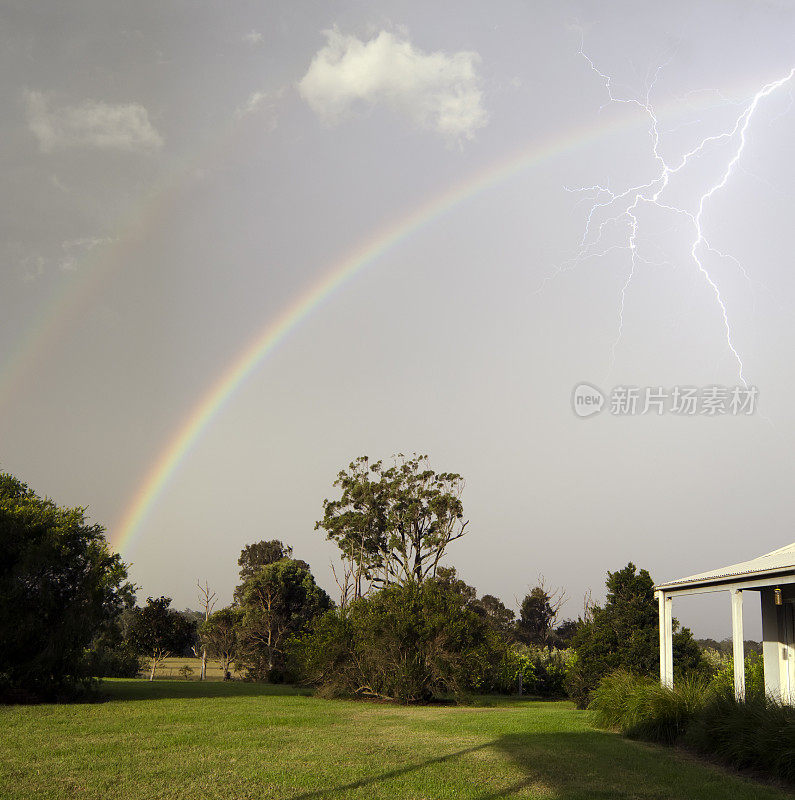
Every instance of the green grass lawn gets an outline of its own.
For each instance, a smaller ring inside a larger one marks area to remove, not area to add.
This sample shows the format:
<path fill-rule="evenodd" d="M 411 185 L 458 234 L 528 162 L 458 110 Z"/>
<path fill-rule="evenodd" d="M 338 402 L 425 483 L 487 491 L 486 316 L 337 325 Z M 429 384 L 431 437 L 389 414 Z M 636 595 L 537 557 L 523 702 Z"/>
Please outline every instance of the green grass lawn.
<path fill-rule="evenodd" d="M 398 707 L 393 705 L 319 700 L 291 688 L 241 683 L 129 680 L 104 682 L 110 701 L 99 704 L 0 707 L 0 795 L 4 798 L 86 798 L 131 800 L 273 798 L 313 799 L 338 798 L 561 798 L 565 800 L 604 798 L 761 799 L 791 796 L 744 780 L 665 749 L 634 742 L 591 728 L 587 715 L 566 703 L 506 701 L 489 706 Z"/>

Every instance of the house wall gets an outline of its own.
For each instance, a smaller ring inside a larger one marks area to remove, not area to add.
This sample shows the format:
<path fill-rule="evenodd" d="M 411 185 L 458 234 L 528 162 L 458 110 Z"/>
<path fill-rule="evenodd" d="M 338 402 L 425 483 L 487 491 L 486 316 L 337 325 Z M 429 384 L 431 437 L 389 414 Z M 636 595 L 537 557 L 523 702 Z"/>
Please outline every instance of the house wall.
<path fill-rule="evenodd" d="M 782 697 L 780 662 L 781 658 L 781 621 L 779 617 L 779 607 L 775 605 L 773 587 L 760 590 L 762 625 L 764 678 L 766 694 L 778 698 Z"/>

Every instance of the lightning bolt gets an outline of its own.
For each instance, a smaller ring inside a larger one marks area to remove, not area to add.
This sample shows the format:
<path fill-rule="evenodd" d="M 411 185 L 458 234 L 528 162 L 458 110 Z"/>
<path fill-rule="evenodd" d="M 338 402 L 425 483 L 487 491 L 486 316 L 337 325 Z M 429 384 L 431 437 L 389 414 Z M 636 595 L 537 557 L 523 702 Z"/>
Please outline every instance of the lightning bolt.
<path fill-rule="evenodd" d="M 647 182 L 618 191 L 603 185 L 565 189 L 582 194 L 591 204 L 585 222 L 584 231 L 576 257 L 555 271 L 555 275 L 572 268 L 590 258 L 601 257 L 616 249 L 629 251 L 629 268 L 620 289 L 617 332 L 610 351 L 610 371 L 615 364 L 616 350 L 623 336 L 625 310 L 629 291 L 641 264 L 654 264 L 639 253 L 638 241 L 640 229 L 639 209 L 644 206 L 653 206 L 687 220 L 693 230 L 689 251 L 690 259 L 709 289 L 720 313 L 727 347 L 737 366 L 739 380 L 747 387 L 744 362 L 736 346 L 729 313 L 718 283 L 708 269 L 705 258 L 708 254 L 733 263 L 748 281 L 751 277 L 737 258 L 713 247 L 704 233 L 704 213 L 714 195 L 726 187 L 736 169 L 746 147 L 749 126 L 763 100 L 792 80 L 795 75 L 795 66 L 783 77 L 763 85 L 747 102 L 730 104 L 737 106 L 737 114 L 725 128 L 702 139 L 691 149 L 683 153 L 673 163 L 662 154 L 660 124 L 650 97 L 666 64 L 659 65 L 646 83 L 643 97 L 622 97 L 616 93 L 612 77 L 601 71 L 585 52 L 581 43 L 579 54 L 604 85 L 608 100 L 601 108 L 613 103 L 637 106 L 648 118 L 650 147 L 656 169 Z M 691 209 L 684 208 L 667 201 L 666 194 L 671 178 L 696 159 L 722 145 L 729 147 L 729 153 L 716 182 L 701 189 Z M 623 244 L 604 248 L 605 231 L 616 225 L 624 225 Z M 597 224 L 596 219 L 604 214 L 609 215 Z"/>

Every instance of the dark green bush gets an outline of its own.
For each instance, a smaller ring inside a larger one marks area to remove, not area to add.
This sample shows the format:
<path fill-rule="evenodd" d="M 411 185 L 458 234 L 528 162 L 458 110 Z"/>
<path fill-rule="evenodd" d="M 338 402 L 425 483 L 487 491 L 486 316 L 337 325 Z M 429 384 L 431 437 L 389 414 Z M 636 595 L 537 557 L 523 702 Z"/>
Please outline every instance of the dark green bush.
<path fill-rule="evenodd" d="M 119 678 L 133 678 L 137 676 L 141 668 L 141 660 L 131 647 L 125 644 L 115 647 L 95 646 L 86 654 L 85 663 L 86 674 L 96 678 L 114 677 Z"/>
<path fill-rule="evenodd" d="M 0 700 L 7 702 L 42 700 L 64 700 L 80 696 L 94 684 L 85 669 L 84 656 L 95 636 L 108 621 L 115 619 L 134 594 L 132 585 L 126 580 L 127 568 L 118 555 L 111 552 L 102 527 L 88 522 L 83 508 L 60 508 L 50 500 L 40 497 L 26 485 L 9 474 L 0 473 L 0 652 Z"/>
<path fill-rule="evenodd" d="M 467 607 L 461 595 L 434 581 L 427 581 L 419 585 L 413 583 L 389 586 L 370 596 L 356 600 L 344 611 L 330 611 L 314 622 L 308 631 L 290 642 L 288 663 L 294 675 L 301 681 L 318 687 L 320 693 L 333 696 L 358 695 L 392 699 L 402 702 L 424 702 L 444 697 L 486 691 L 490 686 L 504 646 L 487 621 Z"/>
<path fill-rule="evenodd" d="M 593 607 L 589 618 L 582 621 L 572 639 L 572 646 L 577 654 L 577 660 L 572 666 L 566 682 L 569 695 L 579 708 L 587 707 L 592 693 L 604 677 L 619 669 L 628 670 L 634 674 L 650 676 L 657 674 L 659 662 L 659 637 L 658 606 L 654 594 L 654 584 L 648 572 L 630 563 L 622 570 L 608 573 L 606 604 L 602 607 Z M 678 628 L 678 623 L 674 620 L 673 650 L 676 675 L 703 670 L 705 666 L 698 647 L 688 628 Z"/>

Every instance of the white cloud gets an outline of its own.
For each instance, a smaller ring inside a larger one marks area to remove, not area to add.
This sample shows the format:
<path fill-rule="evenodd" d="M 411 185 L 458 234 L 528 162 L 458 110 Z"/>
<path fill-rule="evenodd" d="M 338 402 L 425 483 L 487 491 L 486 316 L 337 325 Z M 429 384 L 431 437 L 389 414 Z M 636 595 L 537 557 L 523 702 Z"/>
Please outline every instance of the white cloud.
<path fill-rule="evenodd" d="M 488 118 L 482 103 L 481 81 L 476 70 L 480 60 L 478 53 L 466 51 L 449 54 L 440 52 L 424 53 L 416 49 L 409 40 L 384 30 L 367 42 L 335 30 L 325 31 L 327 42 L 314 56 L 307 72 L 297 86 L 301 96 L 321 119 L 328 124 L 335 124 L 359 102 L 371 105 L 382 103 L 397 112 L 405 115 L 420 128 L 437 132 L 449 140 L 471 139 L 476 130 L 484 126 Z"/>
<path fill-rule="evenodd" d="M 277 124 L 277 117 L 276 113 L 277 105 L 277 101 L 280 100 L 284 93 L 284 89 L 280 89 L 279 91 L 270 93 L 258 91 L 252 92 L 245 103 L 236 110 L 234 115 L 237 120 L 256 114 L 264 118 L 266 122 L 267 128 L 271 131 L 275 129 Z"/>
<path fill-rule="evenodd" d="M 51 109 L 45 96 L 40 92 L 26 92 L 28 128 L 38 141 L 41 151 L 47 153 L 67 147 L 88 147 L 128 151 L 148 152 L 160 148 L 164 142 L 149 120 L 147 110 L 139 104 L 111 104 L 88 100 L 78 105 Z"/>
<path fill-rule="evenodd" d="M 263 35 L 258 31 L 253 29 L 247 33 L 243 35 L 242 39 L 249 44 L 254 45 L 258 45 L 263 39 Z"/>
<path fill-rule="evenodd" d="M 245 105 L 239 108 L 238 111 L 239 116 L 245 116 L 257 111 L 268 98 L 267 93 L 257 91 L 251 93 Z"/>

